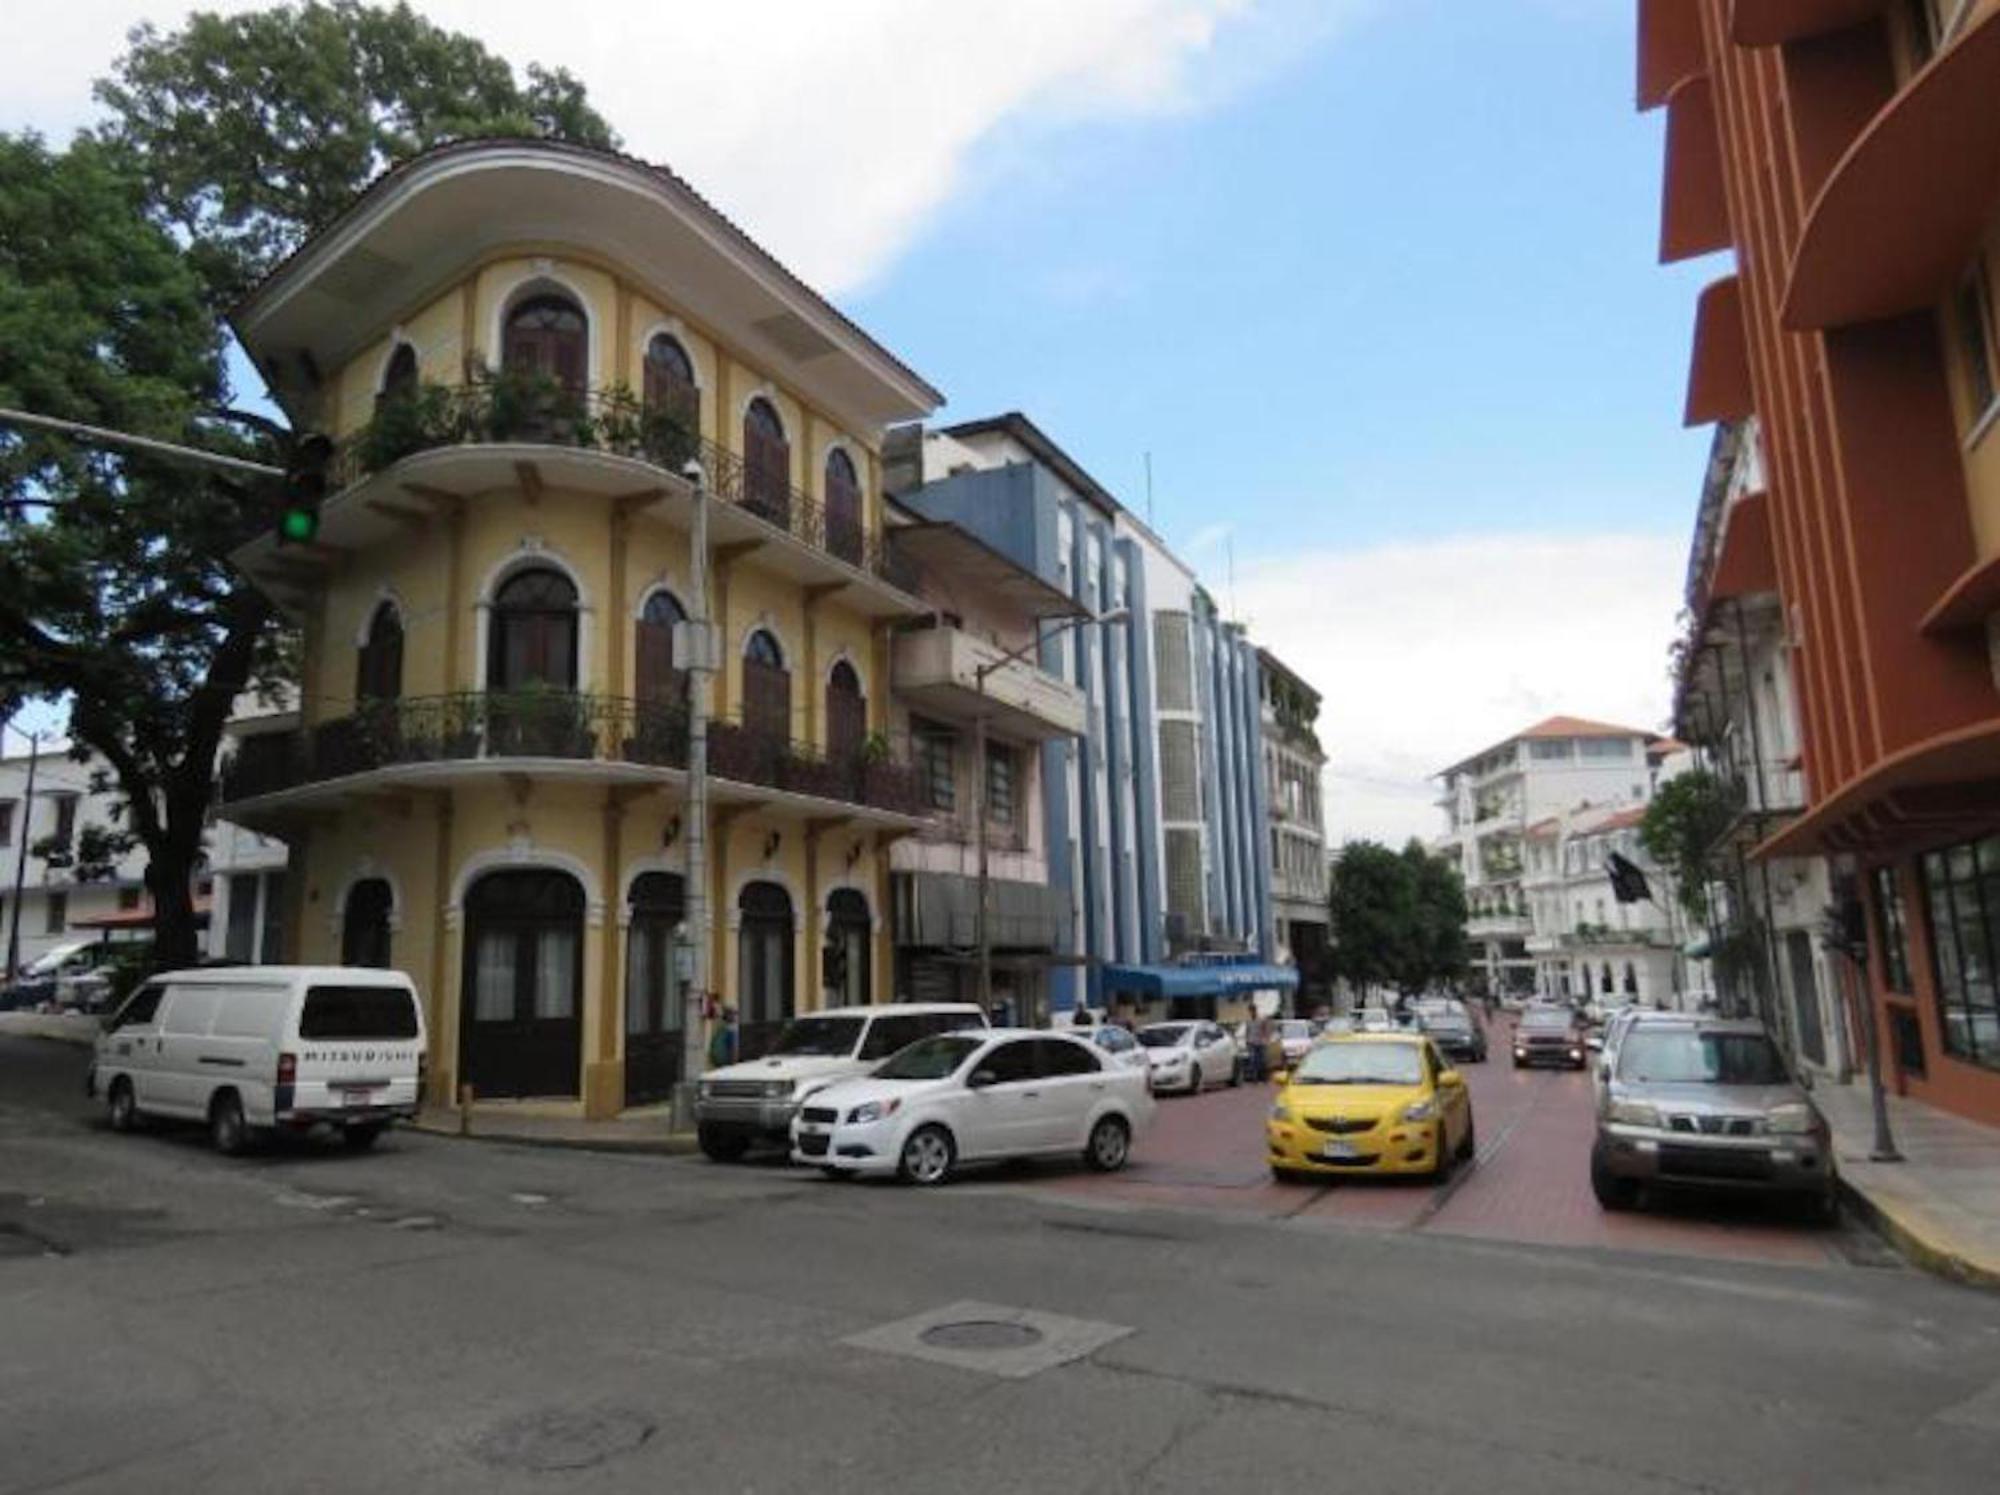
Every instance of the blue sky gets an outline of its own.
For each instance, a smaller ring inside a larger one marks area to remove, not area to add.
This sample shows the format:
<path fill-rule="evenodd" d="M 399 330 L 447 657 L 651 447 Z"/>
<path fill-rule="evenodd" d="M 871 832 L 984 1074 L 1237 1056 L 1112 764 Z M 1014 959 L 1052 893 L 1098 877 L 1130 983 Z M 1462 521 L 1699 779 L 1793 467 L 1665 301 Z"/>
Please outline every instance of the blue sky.
<path fill-rule="evenodd" d="M 1441 828 L 1426 775 L 1557 711 L 1660 728 L 1669 705 L 1665 668 L 1708 434 L 1679 428 L 1694 296 L 1720 265 L 1656 265 L 1662 120 L 1633 110 L 1635 0 L 741 0 L 725 6 L 603 0 L 550 29 L 542 0 L 415 0 L 417 9 L 512 60 L 570 67 L 636 153 L 671 165 L 951 396 L 944 420 L 1023 408 L 1142 515 L 1144 453 L 1153 453 L 1156 526 L 1258 637 L 1323 690 L 1331 832 L 1397 839 Z M 57 140 L 93 115 L 89 91 L 136 20 L 179 26 L 187 0 L 66 0 L 0 53 L 0 128 L 36 127 Z"/>

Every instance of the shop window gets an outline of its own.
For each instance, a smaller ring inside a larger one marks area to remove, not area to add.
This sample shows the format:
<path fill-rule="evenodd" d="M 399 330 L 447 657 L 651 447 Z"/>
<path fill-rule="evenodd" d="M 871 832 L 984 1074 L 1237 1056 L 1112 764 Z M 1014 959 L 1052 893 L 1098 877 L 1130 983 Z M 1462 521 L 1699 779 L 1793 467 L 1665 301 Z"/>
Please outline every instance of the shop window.
<path fill-rule="evenodd" d="M 1996 945 L 2000 945 L 2000 836 L 1926 853 L 1921 862 L 1932 936 L 1940 1029 L 1945 1052 L 1970 1062 L 2000 1069 L 2000 992 L 1996 992 Z"/>
<path fill-rule="evenodd" d="M 794 917 L 790 896 L 782 886 L 762 881 L 746 884 L 739 898 L 739 1005 L 738 1014 L 739 1058 L 761 1058 L 795 1010 Z"/>
<path fill-rule="evenodd" d="M 1900 884 L 1894 866 L 1881 866 L 1872 870 L 1871 875 L 1882 948 L 1882 977 L 1887 990 L 1900 993 L 1912 991 L 1908 947 L 1907 913 Z"/>

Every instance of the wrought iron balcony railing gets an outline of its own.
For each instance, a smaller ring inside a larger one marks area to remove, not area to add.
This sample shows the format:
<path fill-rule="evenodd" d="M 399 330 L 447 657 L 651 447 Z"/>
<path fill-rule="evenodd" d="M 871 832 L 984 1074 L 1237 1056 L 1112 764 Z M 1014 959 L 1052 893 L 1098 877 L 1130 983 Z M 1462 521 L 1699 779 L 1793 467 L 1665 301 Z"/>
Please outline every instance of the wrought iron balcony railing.
<path fill-rule="evenodd" d="M 236 802 L 383 768 L 481 760 L 562 759 L 685 769 L 690 735 L 683 706 L 556 691 L 525 690 L 517 692 L 479 692 L 362 703 L 353 714 L 304 730 L 247 737 L 222 772 L 223 800 Z M 911 816 L 927 814 L 914 770 L 879 736 L 853 752 L 835 754 L 737 721 L 717 720 L 709 728 L 709 769 L 714 777 Z"/>
<path fill-rule="evenodd" d="M 532 443 L 599 451 L 642 460 L 677 475 L 691 459 L 701 465 L 711 495 L 774 524 L 795 539 L 908 592 L 916 584 L 915 568 L 879 534 L 867 535 L 859 515 L 830 514 L 822 503 L 791 486 L 785 473 L 752 462 L 698 435 L 688 412 L 663 403 L 647 403 L 624 387 L 585 390 L 541 374 L 505 370 L 457 387 L 425 384 L 379 399 L 372 421 L 339 444 L 330 477 L 343 488 L 416 453 L 447 447 L 507 443 Z"/>

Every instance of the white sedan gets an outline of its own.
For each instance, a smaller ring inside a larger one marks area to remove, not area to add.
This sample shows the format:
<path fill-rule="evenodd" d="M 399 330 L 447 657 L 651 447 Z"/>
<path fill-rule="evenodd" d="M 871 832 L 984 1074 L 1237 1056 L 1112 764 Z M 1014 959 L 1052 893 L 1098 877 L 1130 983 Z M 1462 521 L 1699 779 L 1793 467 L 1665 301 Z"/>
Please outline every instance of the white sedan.
<path fill-rule="evenodd" d="M 1110 1172 L 1125 1166 L 1134 1137 L 1152 1120 L 1154 1108 L 1144 1071 L 1114 1064 L 1091 1043 L 1068 1035 L 1019 1028 L 940 1034 L 905 1047 L 866 1077 L 837 1083 L 810 1096 L 792 1122 L 793 1159 L 838 1175 L 894 1175 L 915 1184 L 939 1185 L 961 1165 L 1040 1155 L 1080 1155 L 1092 1169 Z"/>
<path fill-rule="evenodd" d="M 1239 1052 L 1236 1043 L 1220 1025 L 1206 1019 L 1152 1024 L 1140 1029 L 1136 1035 L 1140 1044 L 1145 1047 L 1154 1091 L 1181 1090 L 1194 1094 L 1212 1085 L 1233 1084 L 1240 1082 Z"/>
<path fill-rule="evenodd" d="M 1142 1071 L 1147 1067 L 1146 1051 L 1130 1031 L 1116 1024 L 1107 1023 L 1088 1028 L 1072 1029 L 1075 1036 L 1092 1043 L 1107 1055 L 1109 1062 Z"/>

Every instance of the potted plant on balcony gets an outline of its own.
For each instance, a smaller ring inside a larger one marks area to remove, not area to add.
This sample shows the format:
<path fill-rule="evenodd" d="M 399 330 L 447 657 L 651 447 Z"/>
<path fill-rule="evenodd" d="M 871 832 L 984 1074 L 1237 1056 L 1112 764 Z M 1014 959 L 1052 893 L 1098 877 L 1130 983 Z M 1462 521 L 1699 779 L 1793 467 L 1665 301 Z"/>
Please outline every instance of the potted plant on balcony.
<path fill-rule="evenodd" d="M 487 699 L 487 751 L 492 756 L 517 757 L 591 758 L 594 746 L 590 703 L 583 697 L 536 680 L 514 691 L 490 694 Z"/>
<path fill-rule="evenodd" d="M 599 436 L 597 422 L 592 419 L 586 392 L 533 368 L 511 368 L 484 372 L 476 381 L 484 397 L 484 435 L 493 442 L 519 441 L 568 446 L 596 446 Z"/>
<path fill-rule="evenodd" d="M 373 417 L 360 439 L 356 458 L 363 472 L 375 473 L 412 454 L 462 440 L 454 392 L 440 385 L 425 382 L 413 389 L 385 395 L 378 401 Z"/>

